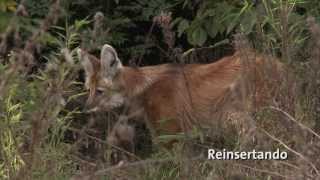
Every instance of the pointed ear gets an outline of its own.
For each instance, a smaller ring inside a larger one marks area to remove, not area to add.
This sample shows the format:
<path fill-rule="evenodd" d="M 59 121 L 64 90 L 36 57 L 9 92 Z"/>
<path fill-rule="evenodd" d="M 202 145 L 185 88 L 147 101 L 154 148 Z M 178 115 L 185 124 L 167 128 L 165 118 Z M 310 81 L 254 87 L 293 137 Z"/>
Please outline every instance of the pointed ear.
<path fill-rule="evenodd" d="M 114 77 L 122 67 L 122 64 L 119 58 L 118 57 L 116 50 L 111 46 L 107 44 L 106 44 L 102 47 L 101 52 L 101 57 L 100 55 L 101 61 L 101 72 L 104 77 L 111 78 L 111 79 L 114 78 Z"/>

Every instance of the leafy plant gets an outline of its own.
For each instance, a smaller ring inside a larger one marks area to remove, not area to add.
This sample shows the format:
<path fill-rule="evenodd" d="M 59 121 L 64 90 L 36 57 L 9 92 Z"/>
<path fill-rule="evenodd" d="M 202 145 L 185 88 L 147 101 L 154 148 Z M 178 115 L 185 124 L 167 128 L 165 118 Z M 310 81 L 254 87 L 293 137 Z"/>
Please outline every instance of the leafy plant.
<path fill-rule="evenodd" d="M 0 171 L 0 177 L 3 179 L 7 179 L 19 171 L 21 167 L 25 164 L 20 155 L 19 154 L 19 148 L 23 141 L 23 136 L 18 137 L 15 135 L 19 134 L 24 135 L 26 129 L 22 120 L 23 116 L 23 103 L 17 102 L 14 98 L 18 89 L 17 83 L 10 88 L 8 95 L 4 100 L 4 105 L 0 120 L 0 140 L 1 138 L 0 145 L 0 164 L 2 171 Z"/>
<path fill-rule="evenodd" d="M 0 3 L 0 11 L 3 12 L 14 12 L 16 9 L 17 5 L 16 1 L 12 0 L 1 0 Z"/>
<path fill-rule="evenodd" d="M 218 2 L 216 1 L 204 1 L 199 4 L 194 19 L 190 19 L 179 17 L 175 20 L 177 27 L 178 36 L 180 37 L 184 34 L 187 34 L 188 42 L 196 46 L 201 46 L 209 42 L 218 37 L 228 37 L 237 29 L 247 35 L 255 37 L 260 34 L 264 34 L 264 42 L 268 42 L 270 47 L 276 50 L 281 48 L 281 44 L 280 41 L 283 42 L 282 25 L 287 24 L 288 32 L 288 37 L 285 38 L 291 41 L 286 44 L 293 44 L 298 47 L 301 47 L 307 38 L 306 27 L 302 25 L 306 22 L 306 13 L 298 12 L 298 8 L 304 7 L 312 2 L 308 2 L 300 0 L 293 0 L 284 2 L 280 0 L 270 1 L 262 0 L 261 3 L 257 4 L 252 1 L 246 0 L 241 2 L 225 1 Z M 186 4 L 193 3 L 190 1 L 184 1 L 184 7 L 187 8 Z M 281 13 L 287 13 L 288 17 L 285 19 L 286 15 L 281 15 Z"/>

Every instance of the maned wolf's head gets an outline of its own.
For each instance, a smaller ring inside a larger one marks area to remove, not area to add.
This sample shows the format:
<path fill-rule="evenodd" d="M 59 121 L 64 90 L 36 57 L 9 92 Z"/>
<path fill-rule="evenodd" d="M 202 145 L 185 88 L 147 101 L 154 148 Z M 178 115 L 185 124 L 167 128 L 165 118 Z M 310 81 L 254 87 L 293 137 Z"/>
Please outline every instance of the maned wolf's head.
<path fill-rule="evenodd" d="M 79 48 L 77 52 L 80 60 L 84 68 L 85 72 L 85 86 L 89 91 L 88 104 L 100 103 L 102 102 L 94 102 L 94 99 L 99 99 L 108 97 L 113 99 L 109 99 L 111 104 L 105 104 L 105 106 L 120 106 L 123 102 L 123 97 L 120 96 L 120 94 L 113 94 L 111 97 L 110 94 L 106 95 L 105 93 L 109 93 L 113 91 L 117 92 L 120 89 L 115 80 L 123 67 L 121 62 L 118 57 L 117 53 L 113 47 L 105 43 L 101 50 L 100 60 L 94 56 Z M 98 108 L 97 104 L 94 105 Z"/>

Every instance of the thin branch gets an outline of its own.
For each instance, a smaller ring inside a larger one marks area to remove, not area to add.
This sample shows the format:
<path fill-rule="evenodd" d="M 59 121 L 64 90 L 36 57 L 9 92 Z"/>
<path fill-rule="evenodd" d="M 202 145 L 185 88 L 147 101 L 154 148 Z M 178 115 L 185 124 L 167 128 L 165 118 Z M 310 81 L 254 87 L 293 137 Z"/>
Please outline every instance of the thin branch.
<path fill-rule="evenodd" d="M 275 110 L 282 113 L 283 114 L 290 120 L 298 124 L 301 128 L 306 130 L 317 137 L 320 141 L 320 135 L 315 132 L 310 128 L 303 124 L 298 121 L 289 114 L 281 109 L 273 106 L 268 107 L 273 110 Z"/>
<path fill-rule="evenodd" d="M 98 142 L 104 144 L 111 146 L 112 148 L 116 148 L 115 149 L 120 151 L 130 156 L 135 158 L 135 159 L 139 160 L 142 158 L 140 158 L 134 154 L 130 152 L 125 150 L 125 149 L 119 147 L 111 144 L 106 141 L 100 139 L 90 135 L 84 132 L 82 134 L 81 130 L 75 128 L 69 127 L 67 128 L 72 131 L 73 131 L 85 136 Z"/>
<path fill-rule="evenodd" d="M 105 169 L 100 170 L 94 173 L 95 176 L 99 176 L 107 174 L 113 171 L 125 168 L 141 166 L 144 166 L 152 164 L 156 164 L 169 162 L 174 160 L 174 158 L 167 158 L 163 159 L 150 159 L 134 162 L 122 165 L 113 166 Z M 187 162 L 201 160 L 205 160 L 204 157 L 200 156 L 198 157 L 197 157 L 189 159 L 183 159 L 179 162 Z"/>
<path fill-rule="evenodd" d="M 94 176 L 100 176 L 105 175 L 113 171 L 125 168 L 135 167 L 140 166 L 144 166 L 154 164 L 164 163 L 169 162 L 174 160 L 174 158 L 166 158 L 164 159 L 149 159 L 136 162 L 129 163 L 127 164 L 122 164 L 114 166 L 104 169 L 97 171 L 94 174 Z M 288 179 L 290 179 L 290 177 L 286 176 L 276 172 L 274 172 L 267 170 L 255 168 L 250 166 L 239 163 L 232 161 L 224 161 L 227 163 L 231 163 L 234 165 L 245 168 L 255 171 L 263 173 L 266 173 L 271 175 L 280 177 Z M 190 159 L 186 158 L 178 162 L 182 163 L 186 162 L 189 163 L 193 161 L 204 161 L 208 160 L 206 158 L 202 156 L 198 156 Z"/>
<path fill-rule="evenodd" d="M 234 165 L 236 165 L 240 167 L 246 168 L 251 170 L 263 173 L 265 173 L 276 176 L 281 177 L 286 179 L 290 179 L 289 177 L 276 172 L 273 172 L 268 170 L 260 169 L 253 167 L 243 164 L 238 163 L 234 163 Z"/>
<path fill-rule="evenodd" d="M 71 155 L 71 157 L 72 157 L 78 161 L 84 164 L 86 164 L 92 167 L 97 167 L 97 164 L 96 164 L 92 162 L 90 162 L 79 157 L 75 155 Z"/>
<path fill-rule="evenodd" d="M 272 139 L 278 142 L 279 143 L 291 152 L 295 154 L 303 160 L 309 164 L 311 164 L 309 165 L 313 168 L 317 175 L 320 175 L 320 173 L 316 166 L 309 160 L 303 155 L 300 153 L 291 148 L 282 141 L 279 139 L 273 136 L 269 133 L 263 129 L 260 130 L 263 132 Z"/>

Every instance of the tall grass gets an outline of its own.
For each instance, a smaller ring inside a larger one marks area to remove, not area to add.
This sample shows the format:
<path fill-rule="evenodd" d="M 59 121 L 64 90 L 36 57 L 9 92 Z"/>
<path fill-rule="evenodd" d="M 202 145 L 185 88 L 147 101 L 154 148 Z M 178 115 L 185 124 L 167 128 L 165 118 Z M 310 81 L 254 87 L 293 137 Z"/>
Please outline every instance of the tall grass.
<path fill-rule="evenodd" d="M 251 62 L 246 53 L 255 42 L 250 42 L 258 39 L 264 42 L 257 48 L 264 52 L 267 60 L 273 61 L 280 48 L 280 59 L 287 67 L 274 97 L 269 105 L 261 109 L 247 109 L 245 115 L 235 117 L 244 124 L 246 131 L 240 133 L 238 125 L 226 125 L 206 131 L 201 131 L 196 128 L 188 134 L 179 134 L 171 136 L 161 136 L 155 140 L 152 148 L 139 154 L 149 153 L 144 157 L 128 152 L 121 147 L 111 147 L 106 138 L 111 132 L 114 122 L 127 114 L 120 112 L 89 114 L 83 110 L 85 95 L 78 76 L 81 68 L 75 54 L 75 49 L 81 40 L 78 30 L 81 24 L 88 24 L 86 20 L 64 27 L 54 27 L 59 18 L 59 0 L 54 0 L 47 16 L 33 34 L 23 43 L 21 33 L 13 20 L 8 29 L 1 37 L 0 82 L 0 179 L 144 179 L 309 179 L 320 179 L 320 134 L 320 53 L 320 28 L 313 18 L 308 18 L 308 47 L 301 52 L 310 55 L 307 60 L 301 61 L 295 52 L 296 48 L 292 44 L 297 38 L 296 34 L 289 30 L 296 24 L 290 24 L 290 10 L 293 4 L 283 3 L 276 14 L 272 14 L 278 29 L 281 45 L 273 49 L 274 41 L 262 31 L 248 41 L 241 31 L 235 39 L 235 46 L 243 53 L 243 60 L 246 64 Z M 278 148 L 289 153 L 289 158 L 284 161 L 252 161 L 207 161 L 205 152 L 209 148 L 248 151 L 254 149 L 268 151 Z M 175 34 L 170 27 L 171 13 L 164 13 L 154 19 L 154 24 L 160 26 L 169 50 L 166 56 L 173 57 L 171 61 L 185 62 L 187 58 L 197 62 L 197 56 L 181 52 L 180 48 L 175 47 Z M 57 37 L 55 48 L 45 55 L 45 64 L 36 54 L 41 45 L 39 38 L 47 31 L 53 31 Z M 136 151 L 142 151 L 140 146 L 147 143 L 150 138 L 143 130 L 137 132 Z M 163 148 L 157 141 L 169 141 L 173 139 L 179 140 L 171 149 Z M 97 21 L 91 34 L 97 38 L 102 32 Z M 27 16 L 22 1 L 15 16 Z M 272 82 L 275 75 L 272 69 L 267 69 L 265 74 Z M 119 159 L 118 164 L 114 165 L 110 154 Z M 14 48 L 9 45 L 13 34 L 15 38 Z M 103 16 L 99 13 L 96 18 L 99 22 Z M 120 150 L 122 154 L 114 154 L 114 149 Z M 128 162 L 122 160 L 127 157 Z"/>

